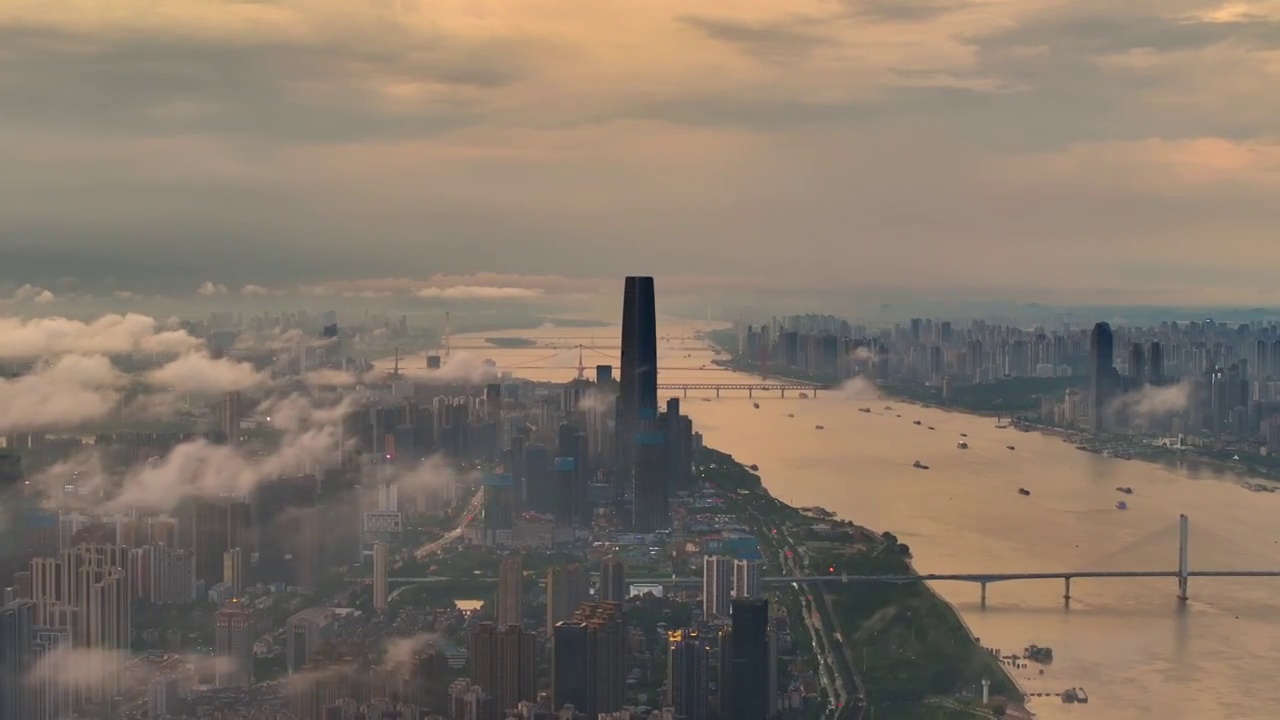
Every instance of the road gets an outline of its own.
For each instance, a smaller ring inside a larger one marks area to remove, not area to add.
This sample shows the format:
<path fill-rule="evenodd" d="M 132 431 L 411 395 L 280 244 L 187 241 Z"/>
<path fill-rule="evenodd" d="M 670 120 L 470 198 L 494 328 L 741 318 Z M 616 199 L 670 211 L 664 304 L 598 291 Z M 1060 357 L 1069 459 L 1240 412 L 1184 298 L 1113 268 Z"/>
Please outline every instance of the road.
<path fill-rule="evenodd" d="M 424 559 L 435 554 L 462 535 L 466 528 L 474 518 L 478 516 L 483 506 L 483 493 L 482 489 L 477 489 L 474 495 L 462 513 L 457 527 L 435 540 L 420 547 L 415 553 L 417 559 Z"/>
<path fill-rule="evenodd" d="M 827 715 L 832 720 L 860 720 L 862 713 L 860 680 L 852 678 L 857 688 L 851 693 L 846 678 L 834 660 L 834 634 L 838 634 L 838 629 L 829 629 L 823 624 L 812 586 L 796 583 L 792 585 L 799 594 L 804 621 L 812 639 L 814 653 L 819 662 L 818 671 L 819 680 L 832 702 Z M 804 553 L 789 535 L 785 527 L 779 528 L 761 515 L 750 503 L 747 510 L 752 517 L 750 524 L 760 529 L 767 536 L 761 539 L 777 547 L 778 561 L 785 576 L 803 577 L 809 573 L 797 559 L 804 557 Z M 831 617 L 835 617 L 824 591 L 818 589 Z"/>

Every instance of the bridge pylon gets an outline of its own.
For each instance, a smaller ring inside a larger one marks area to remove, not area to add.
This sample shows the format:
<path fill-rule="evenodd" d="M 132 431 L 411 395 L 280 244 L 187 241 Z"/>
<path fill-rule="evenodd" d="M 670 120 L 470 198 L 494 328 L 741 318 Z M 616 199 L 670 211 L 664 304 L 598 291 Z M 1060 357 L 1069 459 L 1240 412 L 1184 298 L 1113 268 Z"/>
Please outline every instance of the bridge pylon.
<path fill-rule="evenodd" d="M 1185 603 L 1188 599 L 1189 569 L 1188 545 L 1189 541 L 1189 517 L 1185 514 L 1181 514 L 1179 518 L 1179 539 L 1178 562 L 1178 599 Z"/>

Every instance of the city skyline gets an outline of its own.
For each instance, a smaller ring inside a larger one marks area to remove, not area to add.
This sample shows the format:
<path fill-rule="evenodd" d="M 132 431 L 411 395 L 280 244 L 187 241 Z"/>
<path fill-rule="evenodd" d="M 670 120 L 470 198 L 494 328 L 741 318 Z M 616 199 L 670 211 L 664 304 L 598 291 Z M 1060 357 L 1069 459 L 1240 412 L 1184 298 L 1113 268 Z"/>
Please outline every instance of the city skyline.
<path fill-rule="evenodd" d="M 101 292 L 194 294 L 197 287 L 279 289 L 334 281 L 481 273 L 602 278 L 634 272 L 737 280 L 744 294 L 761 287 L 984 290 L 1009 284 L 1028 301 L 1038 292 L 1076 302 L 1123 295 L 1134 301 L 1259 304 L 1280 302 L 1264 269 L 1280 259 L 1280 246 L 1267 239 L 1277 220 L 1276 100 L 1273 93 L 1276 10 L 1266 3 L 1100 2 L 989 4 L 977 0 L 900 6 L 873 0 L 735 3 L 644 3 L 606 10 L 553 0 L 535 6 L 367 0 L 348 2 L 168 3 L 162 15 L 134 0 L 88 5 L 60 1 L 7 3 L 0 10 L 0 36 L 13 72 L 0 87 L 0 147 L 10 171 L 0 183 L 0 235 L 9 297 L 28 284 L 58 295 L 72 292 L 67 277 Z"/>

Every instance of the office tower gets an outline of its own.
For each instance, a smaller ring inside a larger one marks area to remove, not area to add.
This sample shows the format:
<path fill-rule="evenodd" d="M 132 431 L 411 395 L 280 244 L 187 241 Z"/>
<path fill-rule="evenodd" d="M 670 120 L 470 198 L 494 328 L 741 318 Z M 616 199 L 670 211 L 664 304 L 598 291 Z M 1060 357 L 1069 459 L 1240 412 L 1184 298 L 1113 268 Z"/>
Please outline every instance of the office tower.
<path fill-rule="evenodd" d="M 224 394 L 221 417 L 222 433 L 225 438 L 225 442 L 229 445 L 235 446 L 240 444 L 240 425 L 242 417 L 242 403 L 241 394 L 237 391 L 231 391 Z"/>
<path fill-rule="evenodd" d="M 256 619 L 250 610 L 238 606 L 225 608 L 215 613 L 215 684 L 219 687 L 233 687 L 251 685 L 253 681 L 253 645 L 257 639 L 256 626 Z"/>
<path fill-rule="evenodd" d="M 757 598 L 762 597 L 761 580 L 760 572 L 761 566 L 760 562 L 753 560 L 735 560 L 733 566 L 733 598 Z"/>
<path fill-rule="evenodd" d="M 1144 386 L 1147 382 L 1147 364 L 1143 345 L 1137 341 L 1130 344 L 1128 363 L 1128 374 L 1134 389 L 1138 389 Z"/>
<path fill-rule="evenodd" d="M 709 648 L 696 630 L 677 630 L 670 633 L 668 639 L 668 672 L 666 704 L 674 708 L 677 716 L 686 720 L 709 720 Z"/>
<path fill-rule="evenodd" d="M 654 303 L 654 286 L 652 277 L 627 277 L 625 281 L 622 320 L 620 391 L 617 409 L 618 416 L 619 458 L 618 477 L 626 487 L 633 471 L 634 453 L 631 440 L 640 428 L 641 418 L 657 419 L 657 358 L 656 315 Z"/>
<path fill-rule="evenodd" d="M 35 624 L 35 601 L 21 600 L 0 607 L 0 720 L 27 720 L 31 715 L 31 693 L 26 681 L 32 666 L 31 646 Z"/>
<path fill-rule="evenodd" d="M 732 673 L 731 667 L 732 649 L 732 629 L 728 626 L 722 626 L 715 634 L 707 639 L 709 644 L 714 643 L 715 651 L 716 675 L 716 709 L 717 717 L 721 720 L 727 720 L 731 719 Z"/>
<path fill-rule="evenodd" d="M 575 509 L 577 470 L 577 459 L 573 457 L 556 457 L 553 462 L 554 506 L 553 512 L 557 525 L 565 527 L 570 527 L 574 525 L 576 516 Z"/>
<path fill-rule="evenodd" d="M 650 533 L 670 528 L 669 489 L 670 465 L 664 433 L 657 429 L 638 430 L 634 435 L 635 440 L 633 450 L 634 466 L 632 476 L 632 511 L 630 529 L 635 532 Z M 645 426 L 651 425 L 655 422 L 642 419 L 641 423 Z"/>
<path fill-rule="evenodd" d="M 558 624 L 569 619 L 579 607 L 589 596 L 589 581 L 584 567 L 578 564 L 571 564 L 561 568 L 552 567 L 548 571 L 546 582 L 547 604 L 547 634 L 551 635 Z"/>
<path fill-rule="evenodd" d="M 290 617 L 286 623 L 285 630 L 286 654 L 288 669 L 291 675 L 299 672 L 314 660 L 318 652 L 333 633 L 334 614 L 327 608 L 314 607 L 303 610 Z"/>
<path fill-rule="evenodd" d="M 468 645 L 471 682 L 493 697 L 498 710 L 504 712 L 513 708 L 521 701 L 535 701 L 537 694 L 536 674 L 537 650 L 536 636 L 513 624 L 500 628 L 491 623 L 483 622 L 474 627 L 468 639 Z"/>
<path fill-rule="evenodd" d="M 582 710 L 591 718 L 600 713 L 618 712 L 625 704 L 627 635 L 621 603 L 605 602 L 601 603 L 584 603 L 574 615 L 573 620 L 586 626 L 588 635 L 588 656 L 590 660 L 584 671 L 588 674 L 588 702 Z"/>
<path fill-rule="evenodd" d="M 590 634 L 586 624 L 578 621 L 561 621 L 553 627 L 552 668 L 552 711 L 557 712 L 572 704 L 577 712 L 586 713 L 591 702 L 592 658 L 590 652 Z"/>
<path fill-rule="evenodd" d="M 600 582 L 597 594 L 602 602 L 608 602 L 625 603 L 627 596 L 627 585 L 625 579 L 625 562 L 619 558 L 609 557 L 602 560 Z"/>
<path fill-rule="evenodd" d="M 224 553 L 223 563 L 224 567 L 222 581 L 231 587 L 234 597 L 240 597 L 244 589 L 245 552 L 239 547 L 231 549 Z"/>
<path fill-rule="evenodd" d="M 514 480 L 510 474 L 492 474 L 485 477 L 483 483 L 483 525 L 486 533 L 495 533 L 502 530 L 510 530 L 514 523 Z"/>
<path fill-rule="evenodd" d="M 536 512 L 547 513 L 553 512 L 555 503 L 553 471 L 553 451 L 546 446 L 536 443 L 528 443 L 524 450 L 524 481 L 522 485 L 522 507 Z"/>
<path fill-rule="evenodd" d="M 522 620 L 523 600 L 523 581 L 522 556 L 517 554 L 505 556 L 500 564 L 496 619 L 498 626 L 504 628 L 510 625 L 520 625 Z"/>
<path fill-rule="evenodd" d="M 734 573 L 733 562 L 729 557 L 704 556 L 703 594 L 703 619 L 706 621 L 729 616 Z"/>
<path fill-rule="evenodd" d="M 776 704 L 776 699 L 768 697 L 772 669 L 768 667 L 769 652 L 768 643 L 768 602 L 764 600 L 736 599 L 732 601 L 731 617 L 732 621 L 730 675 L 732 690 L 730 697 L 730 716 L 736 720 L 766 720 L 773 715 L 772 709 Z"/>
<path fill-rule="evenodd" d="M 606 364 L 596 364 L 595 380 L 597 384 L 604 384 L 613 381 L 613 369 L 612 365 Z"/>
<path fill-rule="evenodd" d="M 1162 345 L 1158 342 L 1153 341 L 1150 345 L 1147 359 L 1148 363 L 1147 379 L 1150 384 L 1155 385 L 1162 385 L 1164 381 L 1163 372 L 1164 374 L 1163 351 Z"/>
<path fill-rule="evenodd" d="M 689 417 L 680 414 L 680 398 L 669 398 L 666 405 L 666 411 L 661 418 L 661 426 L 664 433 L 669 463 L 669 492 L 688 490 L 692 483 L 692 423 Z"/>
<path fill-rule="evenodd" d="M 375 542 L 373 548 L 373 606 L 378 612 L 385 613 L 388 607 L 388 581 L 389 559 L 389 545 L 385 542 Z"/>
<path fill-rule="evenodd" d="M 1108 424 L 1103 418 L 1109 402 L 1114 396 L 1115 390 L 1113 376 L 1115 372 L 1113 352 L 1113 336 L 1110 326 L 1104 322 L 1098 322 L 1093 328 L 1090 339 L 1090 419 L 1093 430 L 1098 431 L 1105 429 Z"/>
<path fill-rule="evenodd" d="M 16 453 L 0 452 L 0 588 L 8 583 L 10 577 L 27 563 L 29 557 L 25 551 L 23 523 L 24 519 L 22 490 L 24 477 L 22 465 L 22 457 Z"/>

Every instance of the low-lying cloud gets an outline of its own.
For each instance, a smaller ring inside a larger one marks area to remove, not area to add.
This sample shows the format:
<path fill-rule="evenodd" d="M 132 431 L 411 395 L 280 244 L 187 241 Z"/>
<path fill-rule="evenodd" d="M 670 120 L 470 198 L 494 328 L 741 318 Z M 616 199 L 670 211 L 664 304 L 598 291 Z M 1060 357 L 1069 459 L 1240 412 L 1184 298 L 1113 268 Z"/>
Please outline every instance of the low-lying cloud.
<path fill-rule="evenodd" d="M 203 352 L 191 352 L 147 373 L 144 378 L 150 385 L 182 393 L 211 395 L 233 391 L 241 391 L 270 384 L 270 374 L 258 370 L 249 364 L 225 358 L 212 358 Z"/>
<path fill-rule="evenodd" d="M 1174 385 L 1162 386 L 1146 386 L 1138 390 L 1121 395 L 1110 402 L 1104 411 L 1123 422 L 1147 422 L 1180 414 L 1189 408 L 1192 396 L 1193 383 L 1184 381 Z"/>
<path fill-rule="evenodd" d="M 497 367 L 486 362 L 474 355 L 464 352 L 456 352 L 449 355 L 443 362 L 441 368 L 434 370 L 428 370 L 422 381 L 428 383 L 454 383 L 481 384 L 495 381 L 500 377 Z"/>
<path fill-rule="evenodd" d="M 163 329 L 158 321 L 149 316 L 131 313 L 126 315 L 106 315 L 88 323 L 63 317 L 47 317 L 28 319 L 0 316 L 0 359 L 30 359 L 69 354 L 98 354 L 111 355 L 139 352 L 177 354 L 190 351 L 202 345 L 202 341 L 181 330 Z"/>
<path fill-rule="evenodd" d="M 72 428 L 107 417 L 117 406 L 126 377 L 113 367 L 105 356 L 66 355 L 31 373 L 7 380 L 0 380 L 0 433 L 49 431 Z"/>
<path fill-rule="evenodd" d="M 457 286 L 444 288 L 436 287 L 421 288 L 414 293 L 418 298 L 435 299 L 497 300 L 530 299 L 542 297 L 544 293 L 541 289 L 509 287 Z"/>

